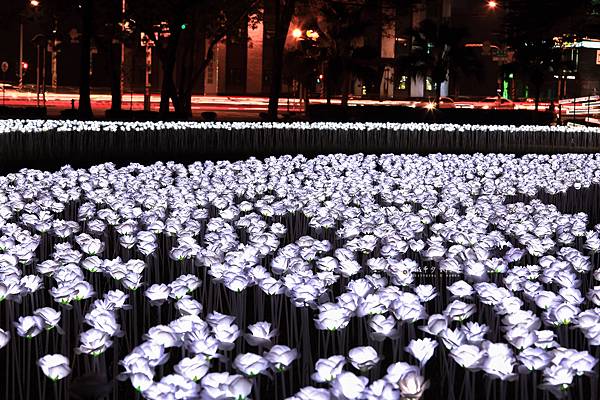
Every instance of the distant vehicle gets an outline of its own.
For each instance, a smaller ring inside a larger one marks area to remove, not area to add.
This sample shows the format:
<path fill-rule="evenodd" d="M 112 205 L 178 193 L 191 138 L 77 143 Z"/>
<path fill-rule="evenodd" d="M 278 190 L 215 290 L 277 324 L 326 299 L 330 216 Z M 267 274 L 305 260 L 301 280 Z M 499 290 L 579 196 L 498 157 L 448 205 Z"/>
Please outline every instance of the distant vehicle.
<path fill-rule="evenodd" d="M 446 109 L 457 108 L 453 99 L 449 97 L 440 97 L 438 106 L 436 107 L 439 109 Z M 431 99 L 430 100 L 421 102 L 418 105 L 419 107 L 429 109 L 427 110 L 432 110 L 436 108 L 435 101 L 436 100 Z"/>
<path fill-rule="evenodd" d="M 454 100 L 448 97 L 440 97 L 439 101 L 438 108 L 443 109 L 456 108 L 456 106 Z"/>
<path fill-rule="evenodd" d="M 484 99 L 477 104 L 477 108 L 483 109 L 504 110 L 510 110 L 515 109 L 515 104 L 511 100 L 500 97 L 492 96 Z"/>

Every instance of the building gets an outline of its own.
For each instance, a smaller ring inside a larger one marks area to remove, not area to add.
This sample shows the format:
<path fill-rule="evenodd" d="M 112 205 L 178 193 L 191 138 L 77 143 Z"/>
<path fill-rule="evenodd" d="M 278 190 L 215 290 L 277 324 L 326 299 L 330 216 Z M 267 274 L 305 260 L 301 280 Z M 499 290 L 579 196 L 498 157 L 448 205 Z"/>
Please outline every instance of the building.
<path fill-rule="evenodd" d="M 411 51 L 410 28 L 415 28 L 425 19 L 448 22 L 456 27 L 466 27 L 470 34 L 467 44 L 480 52 L 482 68 L 479 80 L 472 76 L 453 76 L 442 85 L 442 95 L 459 96 L 491 96 L 500 88 L 504 96 L 512 98 L 530 97 L 527 85 L 515 75 L 502 73 L 502 64 L 509 61 L 510 55 L 502 45 L 503 12 L 501 7 L 492 10 L 484 0 L 367 0 L 375 4 L 368 17 L 373 22 L 364 34 L 365 43 L 376 50 L 377 55 L 371 62 L 378 75 L 376 79 L 368 81 L 355 77 L 352 82 L 351 95 L 377 99 L 400 99 L 434 97 L 433 83 L 426 77 L 414 79 L 398 71 L 396 60 Z M 272 65 L 272 50 L 274 33 L 273 0 L 265 0 L 263 21 L 255 27 L 249 26 L 216 45 L 213 59 L 200 82 L 194 87 L 194 94 L 224 95 L 267 96 L 270 90 Z M 598 40 L 586 39 L 574 43 L 567 49 L 576 62 L 576 69 L 557 77 L 544 91 L 544 97 L 552 97 L 553 89 L 558 97 L 594 95 L 600 88 L 599 78 L 600 46 Z M 58 26 L 60 46 L 42 51 L 47 58 L 46 69 L 47 86 L 77 87 L 79 80 L 79 40 L 80 22 L 75 15 L 68 20 L 62 20 Z M 0 29 L 5 31 L 0 47 L 1 61 L 7 61 L 10 67 L 3 79 L 13 83 L 17 81 L 19 32 L 18 23 L 14 18 L 6 18 L 5 23 Z M 143 48 L 137 46 L 126 50 L 125 76 L 126 80 L 123 102 L 127 102 L 128 94 L 144 90 L 146 56 Z M 110 88 L 110 61 L 106 49 L 99 43 L 92 46 L 92 86 L 98 90 Z M 24 60 L 30 65 L 24 83 L 35 84 L 36 48 L 30 40 L 36 35 L 48 31 L 48 26 L 39 26 L 32 20 L 24 23 Z M 288 39 L 288 46 L 295 46 L 292 33 L 295 28 L 318 29 L 312 10 L 301 10 L 292 25 Z M 151 84 L 155 93 L 161 87 L 162 73 L 157 53 L 152 56 Z M 311 89 L 313 96 L 319 96 L 324 91 L 318 78 Z M 194 58 L 203 57 L 206 46 L 201 44 L 196 47 Z M 13 2 L 3 2 L 7 15 L 14 11 Z M 284 95 L 294 90 L 292 86 L 284 85 Z"/>

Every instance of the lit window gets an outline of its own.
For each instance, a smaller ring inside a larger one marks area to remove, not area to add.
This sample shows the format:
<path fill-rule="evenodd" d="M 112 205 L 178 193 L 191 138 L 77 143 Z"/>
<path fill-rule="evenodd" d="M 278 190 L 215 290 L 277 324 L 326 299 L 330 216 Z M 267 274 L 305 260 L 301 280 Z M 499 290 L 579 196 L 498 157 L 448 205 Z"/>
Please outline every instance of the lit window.
<path fill-rule="evenodd" d="M 433 91 L 434 89 L 433 85 L 433 81 L 431 77 L 427 77 L 426 80 L 426 91 Z"/>
<path fill-rule="evenodd" d="M 406 76 L 401 76 L 399 79 L 398 89 L 401 90 L 406 90 L 407 88 L 408 77 Z"/>

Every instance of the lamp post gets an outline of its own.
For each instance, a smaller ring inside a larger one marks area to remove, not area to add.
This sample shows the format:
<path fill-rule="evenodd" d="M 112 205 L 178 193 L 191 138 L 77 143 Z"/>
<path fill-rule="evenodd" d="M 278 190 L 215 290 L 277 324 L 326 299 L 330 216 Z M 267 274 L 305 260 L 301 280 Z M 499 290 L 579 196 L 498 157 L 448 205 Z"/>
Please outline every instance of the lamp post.
<path fill-rule="evenodd" d="M 23 84 L 23 57 L 24 35 L 24 26 L 22 18 L 22 14 L 20 17 L 19 33 L 20 31 L 19 50 L 19 81 L 18 88 L 22 90 Z M 37 8 L 40 4 L 40 0 L 30 0 L 29 5 L 34 8 Z"/>
<path fill-rule="evenodd" d="M 150 79 L 152 64 L 152 49 L 155 45 L 155 43 L 149 36 L 142 32 L 141 34 L 140 41 L 141 46 L 145 48 L 145 76 L 144 99 L 144 111 L 149 112 L 151 109 L 151 84 Z"/>
<path fill-rule="evenodd" d="M 20 21 L 20 31 L 19 52 L 19 79 L 18 88 L 22 90 L 23 84 L 23 32 L 23 23 L 21 19 Z"/>

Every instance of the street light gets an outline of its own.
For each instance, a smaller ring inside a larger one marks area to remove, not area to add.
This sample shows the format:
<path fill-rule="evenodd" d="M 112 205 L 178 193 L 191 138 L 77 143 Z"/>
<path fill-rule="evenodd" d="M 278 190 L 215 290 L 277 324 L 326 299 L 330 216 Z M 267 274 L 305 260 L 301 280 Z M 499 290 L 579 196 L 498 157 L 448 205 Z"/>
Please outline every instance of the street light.
<path fill-rule="evenodd" d="M 19 48 L 19 84 L 18 86 L 20 90 L 23 86 L 23 45 L 24 47 L 23 41 L 24 36 L 23 29 L 24 29 L 23 24 L 22 17 L 21 15 L 20 22 L 19 31 L 20 35 Z M 34 8 L 37 8 L 40 4 L 40 0 L 30 0 L 29 5 Z"/>
<path fill-rule="evenodd" d="M 498 6 L 498 2 L 493 0 L 489 0 L 491 1 L 488 1 L 487 5 L 490 10 L 493 10 L 497 8 Z"/>
<path fill-rule="evenodd" d="M 292 33 L 293 38 L 298 39 L 302 37 L 303 33 L 301 29 L 297 28 L 293 30 Z"/>

